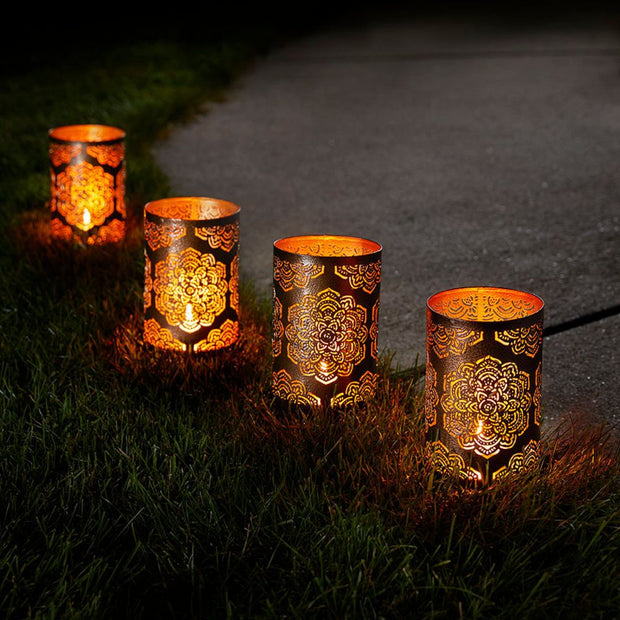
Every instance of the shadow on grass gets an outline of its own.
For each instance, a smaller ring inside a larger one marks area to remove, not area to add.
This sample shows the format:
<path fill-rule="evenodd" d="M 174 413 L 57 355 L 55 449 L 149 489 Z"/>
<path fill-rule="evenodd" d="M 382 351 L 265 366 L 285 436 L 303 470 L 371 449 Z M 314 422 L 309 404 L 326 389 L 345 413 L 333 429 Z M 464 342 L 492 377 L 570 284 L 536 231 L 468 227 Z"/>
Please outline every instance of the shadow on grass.
<path fill-rule="evenodd" d="M 13 233 L 16 254 L 30 269 L 20 311 L 47 294 L 49 303 L 75 315 L 58 324 L 63 336 L 55 350 L 72 357 L 62 384 L 76 390 L 76 401 L 57 410 L 55 397 L 41 415 L 35 411 L 30 421 L 16 406 L 14 421 L 32 429 L 56 421 L 57 450 L 27 453 L 29 463 L 55 458 L 79 482 L 69 499 L 83 502 L 85 488 L 93 495 L 85 506 L 108 527 L 110 509 L 125 533 L 109 557 L 107 528 L 102 528 L 100 553 L 112 564 L 126 562 L 128 571 L 113 585 L 123 608 L 156 611 L 161 603 L 180 610 L 214 601 L 223 609 L 225 597 L 252 608 L 253 597 L 276 597 L 293 586 L 311 609 L 315 598 L 331 593 L 328 579 L 322 592 L 315 579 L 321 570 L 338 578 L 358 533 L 372 532 L 369 544 L 357 550 L 370 593 L 385 573 L 369 568 L 376 554 L 383 555 L 387 566 L 409 544 L 403 561 L 421 586 L 417 591 L 402 570 L 387 573 L 392 589 L 382 596 L 398 611 L 391 593 L 406 589 L 402 611 L 412 604 L 441 605 L 454 613 L 461 604 L 465 574 L 475 602 L 488 583 L 487 610 L 497 611 L 499 596 L 513 601 L 538 586 L 535 601 L 552 604 L 560 586 L 538 582 L 546 574 L 573 579 L 604 561 L 607 568 L 618 545 L 619 446 L 609 428 L 568 420 L 557 435 L 542 439 L 542 459 L 534 469 L 480 489 L 434 474 L 425 455 L 423 368 L 393 369 L 390 357 L 381 358 L 379 390 L 371 402 L 342 410 L 281 408 L 271 393 L 270 309 L 247 284 L 241 284 L 241 338 L 233 347 L 208 354 L 191 356 L 152 349 L 144 344 L 142 334 L 143 239 L 139 222 L 130 222 L 125 244 L 84 249 L 51 241 L 46 217 L 36 212 L 25 216 Z M 89 391 L 100 399 L 90 404 L 73 372 L 97 365 Z M 42 361 L 25 352 L 24 368 L 36 365 L 42 375 L 57 365 L 59 357 L 48 353 Z M 607 594 L 606 568 L 600 569 L 590 597 Z M 342 592 L 358 587 L 357 574 L 340 581 Z M 83 339 L 70 351 L 65 348 L 77 328 Z M 377 551 L 376 536 L 390 540 L 385 549 Z M 66 477 L 57 482 L 56 494 L 66 493 Z M 278 605 L 284 616 L 292 604 L 283 598 Z M 577 601 L 587 580 L 569 594 Z M 190 548 L 194 564 L 188 568 L 184 550 Z M 78 439 L 69 459 L 70 432 Z M 80 541 L 95 518 L 78 531 Z M 35 540 L 29 544 L 40 553 L 43 544 Z M 331 548 L 334 555 L 327 565 L 322 562 Z M 49 528 L 62 524 L 51 514 Z M 30 390 L 24 387 L 24 404 L 29 404 Z M 51 472 L 45 473 L 45 483 L 55 480 Z M 44 383 L 59 392 L 60 383 Z"/>
<path fill-rule="evenodd" d="M 133 276 L 136 265 L 134 256 L 141 256 L 143 236 L 141 219 L 130 215 L 126 221 L 126 234 L 123 242 L 89 246 L 54 238 L 51 232 L 49 209 L 28 211 L 23 213 L 10 229 L 8 239 L 14 253 L 49 282 L 54 281 L 65 282 L 73 289 L 85 289 L 92 290 L 95 285 L 99 290 L 117 286 Z"/>
<path fill-rule="evenodd" d="M 84 248 L 51 239 L 48 214 L 36 211 L 24 214 L 12 234 L 13 243 L 26 262 L 46 281 L 46 291 L 52 279 L 74 290 L 82 288 L 97 296 L 124 286 L 129 290 L 115 306 L 115 313 L 101 332 L 91 339 L 91 354 L 122 379 L 147 392 L 177 392 L 224 406 L 220 426 L 233 428 L 237 439 L 254 457 L 268 461 L 286 456 L 333 488 L 332 499 L 343 506 L 374 506 L 404 522 L 441 530 L 444 516 L 480 511 L 480 504 L 492 496 L 506 505 L 528 495 L 524 490 L 540 495 L 542 487 L 555 498 L 568 498 L 574 502 L 589 495 L 599 479 L 601 487 L 611 487 L 618 470 L 618 441 L 610 428 L 567 420 L 554 437 L 542 439 L 543 457 L 537 469 L 482 490 L 434 475 L 424 455 L 423 366 L 395 370 L 388 355 L 381 360 L 379 389 L 374 401 L 344 410 L 281 408 L 270 390 L 270 309 L 264 301 L 257 300 L 250 285 L 241 283 L 241 338 L 232 347 L 206 354 L 188 354 L 158 350 L 144 344 L 142 332 L 141 290 L 143 237 L 141 220 L 128 219 L 126 240 L 120 244 Z"/>

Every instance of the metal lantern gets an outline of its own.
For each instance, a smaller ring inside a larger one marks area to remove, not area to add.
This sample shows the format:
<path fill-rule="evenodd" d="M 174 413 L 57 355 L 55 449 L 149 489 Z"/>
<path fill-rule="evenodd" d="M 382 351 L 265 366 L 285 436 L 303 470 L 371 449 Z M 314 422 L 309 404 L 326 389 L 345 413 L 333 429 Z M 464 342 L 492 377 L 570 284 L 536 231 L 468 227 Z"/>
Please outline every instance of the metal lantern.
<path fill-rule="evenodd" d="M 425 415 L 428 453 L 435 469 L 441 473 L 456 474 L 461 478 L 488 483 L 533 466 L 539 459 L 543 330 L 543 301 L 531 293 L 495 287 L 469 287 L 443 291 L 430 297 L 427 304 Z"/>
<path fill-rule="evenodd" d="M 286 237 L 274 243 L 273 295 L 272 384 L 275 396 L 285 402 L 305 405 L 341 407 L 365 401 L 375 396 L 378 378 L 377 357 L 379 298 L 381 275 L 381 247 L 377 242 L 355 237 L 320 235 Z"/>
<path fill-rule="evenodd" d="M 233 345 L 239 338 L 239 275 L 238 268 L 239 218 L 240 208 L 231 202 L 205 197 L 178 197 L 153 201 L 146 204 L 144 221 L 145 237 L 144 338 L 145 342 L 157 348 L 193 352 L 212 351 Z"/>
<path fill-rule="evenodd" d="M 51 170 L 51 231 L 53 237 L 90 245 L 118 242 L 124 238 L 126 214 L 125 199 L 125 159 L 124 144 L 125 132 L 118 128 L 104 125 L 87 124 L 57 127 L 49 131 L 49 155 Z"/>

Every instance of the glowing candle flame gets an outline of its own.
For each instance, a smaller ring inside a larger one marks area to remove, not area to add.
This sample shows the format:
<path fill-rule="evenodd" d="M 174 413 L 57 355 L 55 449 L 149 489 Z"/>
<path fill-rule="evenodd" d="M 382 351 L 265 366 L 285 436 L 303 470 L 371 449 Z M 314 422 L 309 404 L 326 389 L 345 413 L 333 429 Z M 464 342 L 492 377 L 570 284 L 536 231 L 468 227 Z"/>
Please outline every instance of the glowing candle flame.
<path fill-rule="evenodd" d="M 89 226 L 91 223 L 91 217 L 90 212 L 86 208 L 83 213 L 83 222 L 84 226 Z"/>
<path fill-rule="evenodd" d="M 478 436 L 479 435 L 483 432 L 484 425 L 483 427 L 483 421 L 479 419 L 478 424 L 475 432 Z"/>
<path fill-rule="evenodd" d="M 191 303 L 187 303 L 186 305 L 185 314 L 185 321 L 190 324 L 194 322 L 193 312 Z"/>

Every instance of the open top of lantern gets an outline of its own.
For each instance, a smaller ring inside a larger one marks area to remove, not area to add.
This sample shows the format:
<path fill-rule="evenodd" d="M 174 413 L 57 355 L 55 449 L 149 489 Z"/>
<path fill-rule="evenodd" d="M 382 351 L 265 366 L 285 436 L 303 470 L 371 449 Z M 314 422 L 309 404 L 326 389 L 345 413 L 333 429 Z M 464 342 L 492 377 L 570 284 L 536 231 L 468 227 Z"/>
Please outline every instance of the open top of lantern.
<path fill-rule="evenodd" d="M 486 322 L 518 319 L 532 316 L 543 309 L 544 303 L 541 298 L 531 293 L 506 288 L 482 286 L 478 287 L 466 287 L 451 289 L 434 294 L 427 300 L 427 308 L 447 318 Z"/>
<path fill-rule="evenodd" d="M 178 197 L 174 198 L 167 198 L 149 202 L 145 206 L 145 211 L 152 215 L 167 219 L 176 219 L 193 221 L 216 220 L 235 215 L 240 212 L 240 207 L 234 203 L 218 199 L 205 197 Z"/>
<path fill-rule="evenodd" d="M 277 249 L 294 254 L 321 257 L 353 257 L 374 254 L 382 250 L 382 246 L 378 243 L 367 239 L 355 237 L 332 235 L 306 235 L 283 238 L 275 241 L 274 245 Z"/>
<path fill-rule="evenodd" d="M 80 124 L 57 127 L 49 130 L 49 137 L 57 141 L 68 142 L 104 143 L 124 139 L 126 134 L 122 129 L 111 126 L 95 124 Z"/>

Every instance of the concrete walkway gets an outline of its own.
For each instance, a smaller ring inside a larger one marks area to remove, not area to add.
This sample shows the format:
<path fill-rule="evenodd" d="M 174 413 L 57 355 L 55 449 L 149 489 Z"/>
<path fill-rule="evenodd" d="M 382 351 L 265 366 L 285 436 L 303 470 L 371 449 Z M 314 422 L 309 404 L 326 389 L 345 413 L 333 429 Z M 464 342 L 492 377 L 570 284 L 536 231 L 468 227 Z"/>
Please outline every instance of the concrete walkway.
<path fill-rule="evenodd" d="M 557 332 L 544 339 L 543 389 L 545 425 L 549 430 L 567 416 L 584 421 L 608 421 L 619 426 L 620 232 L 620 22 L 608 15 L 519 25 L 500 16 L 412 15 L 396 12 L 390 15 L 363 14 L 291 43 L 264 58 L 233 87 L 226 102 L 212 105 L 189 125 L 178 127 L 155 151 L 156 160 L 170 178 L 176 195 L 204 195 L 230 200 L 241 205 L 241 275 L 254 281 L 259 292 L 270 296 L 273 240 L 285 236 L 315 232 L 364 236 L 383 244 L 383 277 L 381 293 L 380 348 L 394 353 L 394 364 L 403 367 L 425 359 L 425 300 L 436 291 L 466 285 L 491 285 L 520 288 L 540 295 L 546 301 L 545 326 Z"/>

